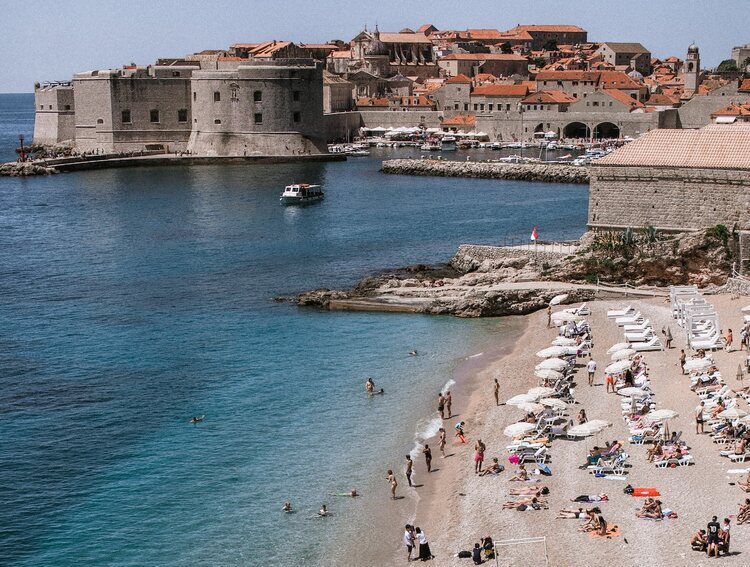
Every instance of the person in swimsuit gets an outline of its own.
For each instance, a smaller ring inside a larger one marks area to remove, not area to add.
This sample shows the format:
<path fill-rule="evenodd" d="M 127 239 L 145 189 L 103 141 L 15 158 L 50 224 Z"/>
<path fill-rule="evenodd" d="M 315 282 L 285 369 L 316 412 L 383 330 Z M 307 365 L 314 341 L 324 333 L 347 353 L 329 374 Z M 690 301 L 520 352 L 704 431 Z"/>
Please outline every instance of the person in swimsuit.
<path fill-rule="evenodd" d="M 398 485 L 397 481 L 394 474 L 392 470 L 389 469 L 387 472 L 387 476 L 386 481 L 390 484 L 391 488 L 392 499 L 396 501 L 396 489 Z"/>
<path fill-rule="evenodd" d="M 323 517 L 329 516 L 331 514 L 330 513 L 327 508 L 326 504 L 323 504 L 318 512 L 318 516 Z"/>
<path fill-rule="evenodd" d="M 524 482 L 529 479 L 528 478 L 528 473 L 526 469 L 525 470 L 525 465 L 521 464 L 519 467 L 517 474 L 513 477 L 508 480 L 513 481 L 520 481 Z"/>
<path fill-rule="evenodd" d="M 446 458 L 445 451 L 445 447 L 447 442 L 446 437 L 446 433 L 445 428 L 441 427 L 439 430 L 439 448 L 441 452 L 442 458 Z"/>
<path fill-rule="evenodd" d="M 442 393 L 443 392 L 441 392 L 438 397 L 438 411 L 440 414 L 441 419 L 445 419 L 444 410 L 445 403 L 445 399 Z"/>
<path fill-rule="evenodd" d="M 452 402 L 452 397 L 450 391 L 446 391 L 444 399 L 445 401 L 445 409 L 447 413 L 447 417 L 449 420 L 452 416 L 451 406 Z"/>
<path fill-rule="evenodd" d="M 466 443 L 465 434 L 463 430 L 465 423 L 463 420 L 455 425 L 456 435 L 463 444 L 465 444 Z"/>
<path fill-rule="evenodd" d="M 484 456 L 485 446 L 481 440 L 482 439 L 478 439 L 475 444 L 474 463 L 475 461 L 475 474 L 482 472 L 482 467 Z"/>
<path fill-rule="evenodd" d="M 425 444 L 425 445 L 422 451 L 424 455 L 427 471 L 429 474 L 431 471 L 431 464 L 432 458 L 431 449 L 430 449 L 428 444 Z"/>
<path fill-rule="evenodd" d="M 365 384 L 365 389 L 368 394 L 372 394 L 374 391 L 375 386 L 373 380 L 370 376 L 370 378 L 368 378 Z"/>
<path fill-rule="evenodd" d="M 497 457 L 492 458 L 492 464 L 483 471 L 479 473 L 479 476 L 485 476 L 489 474 L 498 474 L 504 470 L 503 466 L 499 464 L 499 461 Z"/>
<path fill-rule="evenodd" d="M 291 503 L 287 501 L 288 502 L 285 502 L 282 508 L 282 511 L 286 513 L 288 513 L 292 512 L 292 508 Z"/>
<path fill-rule="evenodd" d="M 410 456 L 410 455 L 407 454 L 405 458 L 406 458 L 406 467 L 405 472 L 407 479 L 409 488 L 413 486 L 411 480 L 412 473 L 413 471 L 413 462 Z"/>
<path fill-rule="evenodd" d="M 496 406 L 500 406 L 499 397 L 499 383 L 496 377 L 494 380 L 494 396 L 496 404 Z"/>
<path fill-rule="evenodd" d="M 615 386 L 615 379 L 613 375 L 607 373 L 606 378 L 606 393 L 610 393 L 610 387 L 612 393 L 616 393 Z"/>
<path fill-rule="evenodd" d="M 584 518 L 586 514 L 585 513 L 582 507 L 577 510 L 563 509 L 558 512 L 556 519 L 580 519 Z"/>

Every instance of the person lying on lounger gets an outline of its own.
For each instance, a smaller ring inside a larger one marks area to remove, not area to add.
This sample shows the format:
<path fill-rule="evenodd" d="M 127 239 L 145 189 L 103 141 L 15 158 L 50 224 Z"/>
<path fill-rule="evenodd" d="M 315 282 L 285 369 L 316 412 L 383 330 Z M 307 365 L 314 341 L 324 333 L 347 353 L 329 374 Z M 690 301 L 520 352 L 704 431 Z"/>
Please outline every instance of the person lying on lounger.
<path fill-rule="evenodd" d="M 532 498 L 524 497 L 517 500 L 504 502 L 502 506 L 503 509 L 514 509 L 523 506 L 537 510 L 548 509 L 548 504 L 547 500 L 539 499 L 535 497 Z"/>
<path fill-rule="evenodd" d="M 659 441 L 659 442 L 647 450 L 647 462 L 651 463 L 652 462 L 661 460 L 662 455 L 663 457 L 663 441 Z"/>
<path fill-rule="evenodd" d="M 523 495 L 537 496 L 548 495 L 549 491 L 548 487 L 544 486 L 524 486 L 520 487 L 515 487 L 510 490 L 509 495 L 514 496 L 525 496 Z"/>
<path fill-rule="evenodd" d="M 563 509 L 558 512 L 557 519 L 595 519 L 596 515 L 602 511 L 597 507 L 595 507 L 586 511 L 582 508 L 578 508 L 577 510 L 569 509 Z"/>

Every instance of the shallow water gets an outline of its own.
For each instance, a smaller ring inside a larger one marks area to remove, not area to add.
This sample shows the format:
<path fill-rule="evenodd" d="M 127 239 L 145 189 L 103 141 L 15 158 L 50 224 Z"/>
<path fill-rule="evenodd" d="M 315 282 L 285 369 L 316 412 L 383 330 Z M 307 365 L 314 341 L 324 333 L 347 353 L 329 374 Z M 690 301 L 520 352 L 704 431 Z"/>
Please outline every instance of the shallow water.
<path fill-rule="evenodd" d="M 327 313 L 274 302 L 273 296 L 315 287 L 344 286 L 375 270 L 418 262 L 446 262 L 461 242 L 492 243 L 507 235 L 525 238 L 534 224 L 545 238 L 575 238 L 584 230 L 587 199 L 586 187 L 473 180 L 384 176 L 378 172 L 380 153 L 372 157 L 329 164 L 136 169 L 87 172 L 29 179 L 0 179 L 0 414 L 4 423 L 0 452 L 0 563 L 11 565 L 230 565 L 319 563 L 329 537 L 360 525 L 357 504 L 332 500 L 328 494 L 357 487 L 370 499 L 382 496 L 381 468 L 400 465 L 403 452 L 413 448 L 415 431 L 429 420 L 434 398 L 462 357 L 491 348 L 507 328 L 503 321 L 388 314 Z M 14 135 L 33 126 L 33 97 L 0 95 L 0 150 L 5 159 L 13 158 Z M 323 183 L 326 201 L 306 208 L 281 207 L 277 200 L 282 187 L 293 180 Z M 361 393 L 368 374 L 387 395 L 368 398 Z M 334 516 L 324 521 L 309 519 L 323 500 L 332 505 Z M 278 509 L 287 498 L 300 510 L 283 516 Z M 188 419 L 205 413 L 205 422 L 193 427 Z"/>

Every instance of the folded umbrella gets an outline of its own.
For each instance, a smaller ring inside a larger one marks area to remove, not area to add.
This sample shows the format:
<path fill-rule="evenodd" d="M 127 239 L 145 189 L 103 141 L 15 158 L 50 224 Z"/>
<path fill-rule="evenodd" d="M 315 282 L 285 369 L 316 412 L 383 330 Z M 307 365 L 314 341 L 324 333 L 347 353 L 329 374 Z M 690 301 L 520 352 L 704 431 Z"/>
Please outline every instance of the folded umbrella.
<path fill-rule="evenodd" d="M 627 342 L 620 342 L 622 343 L 617 343 L 609 348 L 607 351 L 608 354 L 611 354 L 617 351 L 625 349 L 629 349 L 631 345 Z"/>
<path fill-rule="evenodd" d="M 613 361 L 622 360 L 626 360 L 632 358 L 637 352 L 636 350 L 630 348 L 626 349 L 619 350 L 613 353 L 611 357 Z"/>
<path fill-rule="evenodd" d="M 510 437 L 514 437 L 528 433 L 536 429 L 535 425 L 525 422 L 520 422 L 509 425 L 505 428 L 503 432 L 506 436 Z"/>
<path fill-rule="evenodd" d="M 548 397 L 554 394 L 556 391 L 552 388 L 546 387 L 540 386 L 542 387 L 534 387 L 528 390 L 528 395 L 534 396 L 537 398 Z"/>
<path fill-rule="evenodd" d="M 568 363 L 566 361 L 559 358 L 548 358 L 540 363 L 534 368 L 537 370 L 550 369 L 559 371 L 563 371 L 568 367 Z"/>

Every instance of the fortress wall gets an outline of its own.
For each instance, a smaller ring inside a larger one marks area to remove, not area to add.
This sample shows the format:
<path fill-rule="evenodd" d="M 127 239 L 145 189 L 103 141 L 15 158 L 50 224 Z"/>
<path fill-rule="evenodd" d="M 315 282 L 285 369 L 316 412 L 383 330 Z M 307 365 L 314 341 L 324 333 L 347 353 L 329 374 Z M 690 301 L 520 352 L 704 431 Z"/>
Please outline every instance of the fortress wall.
<path fill-rule="evenodd" d="M 56 85 L 52 86 L 39 87 L 35 89 L 35 105 L 34 144 L 51 145 L 67 140 L 73 140 L 75 136 L 75 112 L 73 88 L 68 85 Z"/>
<path fill-rule="evenodd" d="M 188 146 L 191 151 L 200 155 L 290 155 L 326 153 L 326 127 L 323 116 L 322 65 L 300 60 L 281 60 L 259 64 L 244 64 L 235 70 L 194 72 L 192 80 L 193 103 L 192 132 Z"/>
<path fill-rule="evenodd" d="M 444 114 L 440 111 L 398 111 L 376 110 L 359 110 L 363 127 L 375 127 L 382 126 L 386 128 L 391 127 L 395 128 L 400 127 L 417 127 L 422 123 L 429 128 L 439 128 L 441 125 L 441 119 Z"/>
<path fill-rule="evenodd" d="M 731 229 L 736 225 L 741 230 L 750 230 L 750 171 L 674 168 L 632 167 L 593 165 L 590 169 L 591 176 L 589 196 L 588 224 L 590 228 L 641 227 L 649 225 L 666 230 L 694 230 L 723 223 Z"/>
<path fill-rule="evenodd" d="M 359 134 L 359 129 L 363 123 L 359 112 L 339 112 L 324 115 L 324 119 L 326 138 L 326 142 L 331 143 L 340 142 L 344 142 L 352 139 Z"/>

